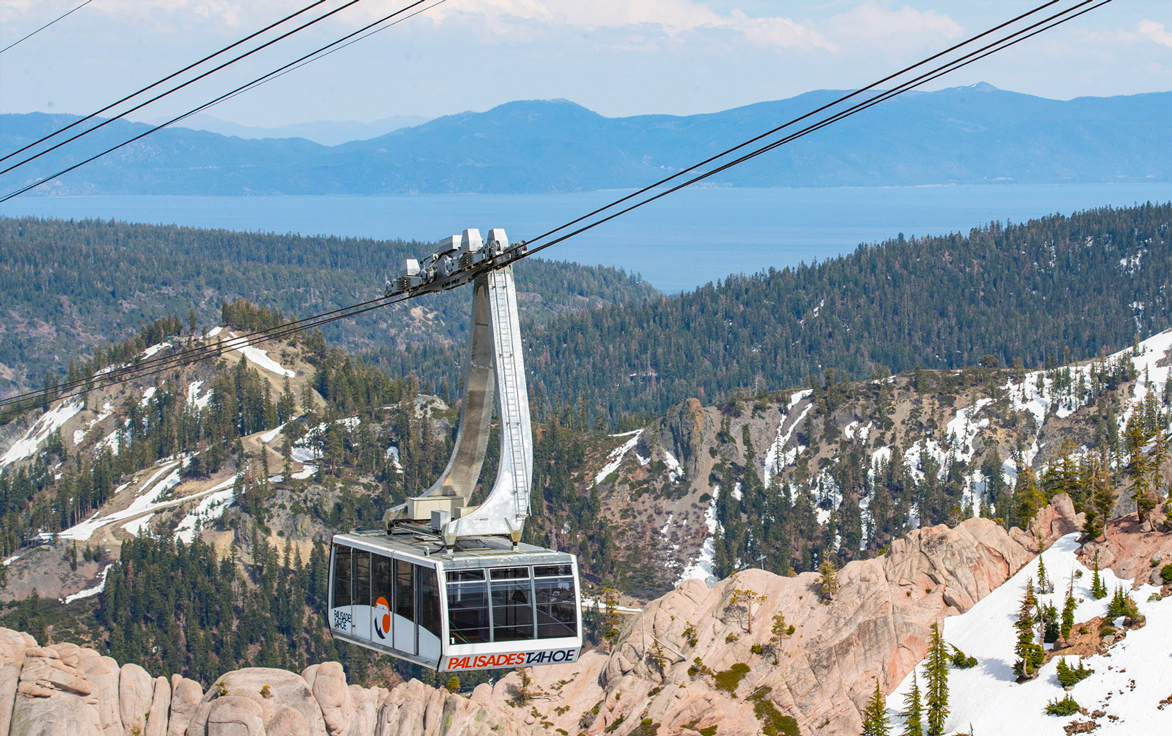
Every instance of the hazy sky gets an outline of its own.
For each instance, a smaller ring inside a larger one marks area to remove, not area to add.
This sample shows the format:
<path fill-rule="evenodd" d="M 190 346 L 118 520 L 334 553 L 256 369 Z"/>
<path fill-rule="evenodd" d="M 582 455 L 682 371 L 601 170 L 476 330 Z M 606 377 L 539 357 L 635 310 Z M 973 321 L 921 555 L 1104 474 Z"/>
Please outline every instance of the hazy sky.
<path fill-rule="evenodd" d="M 373 120 L 392 115 L 436 115 L 488 108 L 514 99 L 567 98 L 609 116 L 649 113 L 691 114 L 791 96 L 813 89 L 857 87 L 1038 4 L 1040 0 L 886 1 L 646 0 L 447 0 L 439 6 L 312 65 L 208 111 L 210 115 L 242 124 L 271 126 L 317 120 Z M 0 111 L 87 113 L 305 5 L 311 0 L 94 0 L 86 7 L 0 56 Z M 946 87 L 985 81 L 1002 88 L 1050 97 L 1129 94 L 1172 89 L 1172 0 L 1118 0 L 1094 13 L 947 78 Z M 197 85 L 173 103 L 153 106 L 133 117 L 150 120 L 187 109 L 409 3 L 405 0 L 365 0 L 315 27 Z M 82 0 L 0 0 L 0 48 L 78 4 Z M 344 0 L 330 0 L 321 7 L 337 8 Z"/>

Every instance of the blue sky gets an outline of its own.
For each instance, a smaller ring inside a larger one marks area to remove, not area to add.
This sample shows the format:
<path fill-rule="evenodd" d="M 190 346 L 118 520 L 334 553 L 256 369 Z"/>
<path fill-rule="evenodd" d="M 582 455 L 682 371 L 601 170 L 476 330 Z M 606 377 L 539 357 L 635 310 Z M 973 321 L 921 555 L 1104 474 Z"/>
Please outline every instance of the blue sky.
<path fill-rule="evenodd" d="M 687 114 L 714 111 L 824 88 L 853 88 L 1038 4 L 1039 0 L 910 1 L 620 0 L 447 0 L 426 13 L 207 112 L 212 116 L 248 125 L 272 126 L 317 120 L 374 120 L 393 115 L 437 115 L 489 108 L 514 99 L 567 98 L 609 116 L 655 113 Z M 82 10 L 0 56 L 0 110 L 87 113 L 302 6 L 310 0 L 94 0 Z M 1090 15 L 949 77 L 943 87 L 986 81 L 1005 89 L 1058 98 L 1172 90 L 1172 0 L 1118 0 Z M 194 87 L 175 101 L 145 109 L 135 119 L 155 119 L 185 110 L 406 4 L 409 0 L 365 0 L 330 20 Z M 77 4 L 81 0 L 5 0 L 0 6 L 0 48 Z"/>

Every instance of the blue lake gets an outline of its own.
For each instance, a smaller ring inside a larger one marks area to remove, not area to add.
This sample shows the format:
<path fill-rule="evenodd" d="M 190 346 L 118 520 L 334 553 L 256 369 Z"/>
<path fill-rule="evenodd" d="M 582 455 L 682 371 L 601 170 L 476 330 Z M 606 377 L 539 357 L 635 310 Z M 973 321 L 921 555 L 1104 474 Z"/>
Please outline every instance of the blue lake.
<path fill-rule="evenodd" d="M 1172 201 L 1172 184 L 1020 185 L 887 188 L 752 189 L 714 188 L 681 191 L 547 250 L 544 257 L 620 267 L 638 274 L 667 293 L 685 290 L 734 273 L 750 273 L 828 258 L 853 251 L 860 243 L 877 241 L 898 235 L 932 235 L 963 232 L 993 220 L 1019 222 L 1053 213 L 1068 213 L 1088 208 Z M 225 197 L 167 196 L 21 197 L 0 205 L 0 215 L 69 218 L 97 218 L 269 232 L 434 240 L 469 227 L 505 227 L 511 239 L 531 238 L 624 195 L 614 191 L 550 195 L 510 195 L 354 197 L 321 196 Z"/>

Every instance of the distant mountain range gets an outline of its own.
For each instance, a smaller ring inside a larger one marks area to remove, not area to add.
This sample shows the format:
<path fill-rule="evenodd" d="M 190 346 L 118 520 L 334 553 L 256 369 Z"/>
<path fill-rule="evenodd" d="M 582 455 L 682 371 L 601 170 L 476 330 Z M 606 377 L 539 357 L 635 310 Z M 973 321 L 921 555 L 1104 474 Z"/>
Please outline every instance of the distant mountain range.
<path fill-rule="evenodd" d="M 365 140 L 327 147 L 299 138 L 250 140 L 179 128 L 158 133 L 37 189 L 40 194 L 184 194 L 193 195 L 324 194 L 347 195 L 565 192 L 642 186 L 836 98 L 840 91 L 815 91 L 786 100 L 761 103 L 716 113 L 687 116 L 651 115 L 609 119 L 566 100 L 511 102 L 482 113 L 462 112 Z M 1167 181 L 1172 177 L 1172 155 L 1167 122 L 1172 115 L 1172 92 L 1059 101 L 1005 91 L 983 84 L 928 93 L 909 93 L 714 178 L 712 184 L 743 187 L 888 186 L 999 183 L 1081 183 Z M 0 191 L 9 191 L 146 129 L 145 125 L 118 121 L 84 140 L 0 178 Z M 30 114 L 0 116 L 0 152 L 13 150 L 73 120 L 69 115 Z"/>
<path fill-rule="evenodd" d="M 316 121 L 286 125 L 273 128 L 241 125 L 202 114 L 197 114 L 179 123 L 177 127 L 207 131 L 226 136 L 232 136 L 248 139 L 279 138 L 303 138 L 325 146 L 333 146 L 352 141 L 371 139 L 402 128 L 423 124 L 433 118 L 411 115 L 395 115 L 371 122 L 349 121 Z M 151 124 L 157 124 L 167 119 L 163 118 Z"/>

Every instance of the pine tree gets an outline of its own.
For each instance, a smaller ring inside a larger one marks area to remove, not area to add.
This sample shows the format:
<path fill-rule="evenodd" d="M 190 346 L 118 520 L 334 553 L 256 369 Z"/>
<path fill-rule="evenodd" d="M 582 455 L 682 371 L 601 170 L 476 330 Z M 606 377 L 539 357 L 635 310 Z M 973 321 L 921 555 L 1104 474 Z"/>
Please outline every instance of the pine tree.
<path fill-rule="evenodd" d="M 1039 594 L 1047 594 L 1053 592 L 1053 585 L 1052 581 L 1048 579 L 1044 562 L 1044 556 L 1039 554 L 1038 561 L 1039 559 L 1038 580 L 1036 589 Z"/>
<path fill-rule="evenodd" d="M 822 597 L 828 601 L 833 600 L 838 591 L 837 569 L 830 559 L 825 559 L 818 568 L 820 575 L 819 581 Z"/>
<path fill-rule="evenodd" d="M 1110 520 L 1115 504 L 1115 496 L 1109 467 L 1105 450 L 1098 457 L 1092 459 L 1088 475 L 1089 487 L 1086 492 L 1087 500 L 1085 511 L 1086 515 L 1086 522 L 1084 526 L 1084 537 L 1093 540 L 1105 535 L 1107 524 Z"/>
<path fill-rule="evenodd" d="M 920 690 L 918 684 L 918 675 L 913 671 L 913 688 L 904 696 L 904 710 L 902 715 L 904 720 L 904 727 L 903 736 L 924 736 L 923 727 L 923 709 Z"/>
<path fill-rule="evenodd" d="M 932 643 L 928 654 L 926 698 L 927 736 L 943 736 L 945 723 L 949 714 L 948 700 L 949 655 L 937 622 L 932 627 Z"/>
<path fill-rule="evenodd" d="M 1136 505 L 1138 520 L 1142 523 L 1157 503 L 1149 492 L 1152 471 L 1150 459 L 1143 453 L 1150 436 L 1145 429 L 1143 418 L 1138 407 L 1125 431 L 1125 445 L 1130 460 L 1127 469 L 1133 480 L 1132 497 Z"/>
<path fill-rule="evenodd" d="M 292 476 L 293 472 L 292 467 L 292 443 L 288 435 L 284 435 L 282 444 L 283 480 L 286 486 L 290 486 L 293 481 Z"/>
<path fill-rule="evenodd" d="M 1038 644 L 1034 628 L 1038 622 L 1035 616 L 1037 605 L 1032 580 L 1027 580 L 1025 591 L 1019 610 L 1018 620 L 1015 624 L 1018 634 L 1015 652 L 1018 658 L 1014 665 L 1014 670 L 1020 681 L 1034 678 L 1045 654 L 1043 647 Z"/>
<path fill-rule="evenodd" d="M 1096 549 L 1093 565 L 1093 575 L 1091 589 L 1091 594 L 1097 601 L 1107 596 L 1107 590 L 1100 573 L 1099 558 L 1099 553 Z"/>
<path fill-rule="evenodd" d="M 864 725 L 862 736 L 890 736 L 890 727 L 887 716 L 885 698 L 881 690 L 878 678 L 876 676 L 875 689 L 864 711 Z"/>
<path fill-rule="evenodd" d="M 1032 524 L 1037 511 L 1046 504 L 1046 496 L 1038 486 L 1035 471 L 1020 457 L 1018 464 L 1020 468 L 1013 492 L 1014 511 L 1017 523 L 1024 528 L 1029 528 Z"/>
<path fill-rule="evenodd" d="M 1077 603 L 1073 595 L 1073 577 L 1072 575 L 1065 598 L 1062 612 L 1061 621 L 1060 634 L 1063 641 L 1068 642 L 1073 631 L 1074 615 L 1076 609 Z"/>

